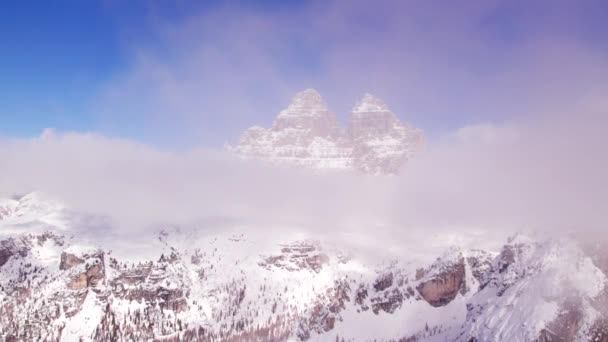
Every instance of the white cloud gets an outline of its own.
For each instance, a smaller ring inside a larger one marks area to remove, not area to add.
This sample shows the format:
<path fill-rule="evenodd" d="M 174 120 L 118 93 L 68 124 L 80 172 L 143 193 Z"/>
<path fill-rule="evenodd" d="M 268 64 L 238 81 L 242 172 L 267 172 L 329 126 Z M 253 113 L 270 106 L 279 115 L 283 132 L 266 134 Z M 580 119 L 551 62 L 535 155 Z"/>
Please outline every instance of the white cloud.
<path fill-rule="evenodd" d="M 58 196 L 80 210 L 107 215 L 114 219 L 120 229 L 128 231 L 143 229 L 158 223 L 194 224 L 209 229 L 236 222 L 246 223 L 259 229 L 281 226 L 290 226 L 326 235 L 342 232 L 370 234 L 398 240 L 442 229 L 460 229 L 464 227 L 493 231 L 539 228 L 551 231 L 603 229 L 608 208 L 607 156 L 604 141 L 605 115 L 578 114 L 553 117 L 517 123 L 517 135 L 511 134 L 513 130 L 484 125 L 464 130 L 482 132 L 481 139 L 446 139 L 429 145 L 426 151 L 408 165 L 400 177 L 374 177 L 337 174 L 316 174 L 301 170 L 272 167 L 260 163 L 240 161 L 219 151 L 196 149 L 185 152 L 164 151 L 132 141 L 108 138 L 97 134 L 69 133 L 44 134 L 39 138 L 0 141 L 1 168 L 0 188 L 10 192 L 37 190 Z M 497 139 L 501 132 L 507 132 L 510 139 Z"/>
<path fill-rule="evenodd" d="M 462 127 L 456 131 L 454 138 L 462 142 L 475 143 L 495 143 L 507 141 L 513 141 L 517 139 L 517 129 L 513 127 L 498 126 L 494 124 L 489 124 L 479 124 Z"/>
<path fill-rule="evenodd" d="M 377 1 L 372 6 L 366 1 L 328 1 L 301 5 L 297 9 L 259 10 L 238 6 L 222 6 L 204 13 L 194 14 L 184 22 L 158 25 L 153 47 L 135 43 L 131 65 L 110 80 L 90 105 L 93 112 L 98 113 L 103 131 L 127 135 L 138 135 L 163 144 L 191 144 L 197 142 L 218 146 L 234 141 L 244 128 L 256 124 L 267 126 L 295 92 L 308 87 L 315 87 L 326 97 L 331 109 L 344 118 L 363 92 L 371 92 L 384 99 L 400 117 L 431 132 L 453 131 L 466 123 L 495 122 L 568 108 L 575 109 L 589 96 L 605 93 L 604 80 L 608 78 L 606 53 L 578 35 L 587 24 L 568 2 L 558 2 L 547 8 L 541 4 L 505 4 L 499 1 L 473 1 L 462 4 L 441 1 L 424 4 L 406 1 Z M 541 18 L 530 14 L 542 12 Z"/>
<path fill-rule="evenodd" d="M 365 90 L 379 94 L 403 119 L 412 114 L 414 124 L 425 123 L 427 131 L 470 125 L 448 131 L 444 139 L 430 138 L 428 149 L 395 178 L 318 175 L 239 161 L 218 151 L 198 149 L 175 152 L 136 142 L 90 133 L 45 131 L 39 138 L 0 141 L 0 188 L 9 191 L 39 190 L 59 196 L 80 209 L 110 215 L 124 229 L 141 229 L 158 222 L 206 222 L 208 226 L 223 221 L 253 222 L 258 226 L 284 224 L 325 232 L 348 229 L 407 238 L 412 229 L 473 226 L 491 230 L 536 227 L 551 229 L 583 229 L 603 227 L 608 209 L 605 141 L 607 71 L 605 53 L 573 37 L 555 24 L 570 11 L 562 5 L 553 7 L 541 20 L 521 10 L 511 24 L 527 33 L 512 41 L 503 41 L 487 36 L 498 28 L 485 27 L 501 5 L 494 1 L 474 1 L 448 9 L 405 1 L 383 2 L 370 10 L 368 1 L 338 1 L 305 6 L 296 13 L 258 13 L 230 7 L 195 16 L 180 25 L 159 27 L 158 49 L 136 47 L 132 65 L 110 81 L 90 105 L 99 115 L 101 131 L 167 142 L 181 140 L 212 141 L 217 145 L 234 138 L 246 125 L 267 125 L 295 91 L 312 85 L 326 95 L 331 107 L 343 115 Z"/>

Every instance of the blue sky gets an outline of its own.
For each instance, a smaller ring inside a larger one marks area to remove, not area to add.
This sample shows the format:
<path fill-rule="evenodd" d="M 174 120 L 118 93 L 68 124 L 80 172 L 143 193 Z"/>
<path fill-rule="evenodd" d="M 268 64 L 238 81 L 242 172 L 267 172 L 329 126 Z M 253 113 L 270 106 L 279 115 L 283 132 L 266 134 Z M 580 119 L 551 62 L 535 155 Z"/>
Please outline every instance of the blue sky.
<path fill-rule="evenodd" d="M 0 113 L 4 118 L 1 130 L 4 134 L 25 135 L 38 134 L 43 127 L 55 127 L 67 130 L 84 130 L 94 128 L 94 117 L 86 105 L 101 84 L 129 66 L 129 44 L 154 44 L 151 23 L 154 19 L 177 21 L 188 15 L 189 10 L 201 10 L 194 4 L 186 8 L 177 3 L 167 2 L 163 7 L 160 1 L 152 5 L 146 1 L 115 2 L 89 1 L 8 1 L 0 4 L 0 73 L 2 77 L 0 84 Z"/>
<path fill-rule="evenodd" d="M 450 1 L 309 1 L 222 2 L 218 1 L 73 1 L 7 1 L 0 3 L 0 135 L 24 137 L 35 136 L 49 126 L 61 131 L 89 131 L 165 146 L 219 146 L 234 139 L 243 128 L 255 124 L 267 125 L 295 92 L 306 87 L 317 88 L 343 120 L 360 94 L 369 91 L 383 98 L 399 116 L 436 135 L 473 123 L 509 120 L 528 111 L 542 111 L 597 94 L 608 49 L 608 6 L 605 1 L 467 1 L 455 5 Z"/>

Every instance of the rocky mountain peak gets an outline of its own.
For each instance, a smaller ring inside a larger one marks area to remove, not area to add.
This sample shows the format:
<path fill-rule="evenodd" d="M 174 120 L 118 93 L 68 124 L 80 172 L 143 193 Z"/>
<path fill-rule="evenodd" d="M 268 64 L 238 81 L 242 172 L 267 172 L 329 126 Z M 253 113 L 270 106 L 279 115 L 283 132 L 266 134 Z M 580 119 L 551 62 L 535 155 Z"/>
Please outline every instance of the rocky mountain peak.
<path fill-rule="evenodd" d="M 376 136 L 388 134 L 394 135 L 395 130 L 404 126 L 397 117 L 382 100 L 369 94 L 365 94 L 353 109 L 351 114 L 350 129 L 354 139 L 357 139 L 366 136 Z"/>
<path fill-rule="evenodd" d="M 313 89 L 307 89 L 296 94 L 287 108 L 281 111 L 275 120 L 271 129 L 275 131 L 296 130 L 300 132 L 293 132 L 294 139 L 299 139 L 309 143 L 316 137 L 320 137 L 335 136 L 338 132 L 338 123 L 335 114 L 329 111 L 327 104 L 318 92 Z"/>
<path fill-rule="evenodd" d="M 292 101 L 288 107 L 279 113 L 279 117 L 286 116 L 323 116 L 329 111 L 326 103 L 320 94 L 314 89 L 310 88 L 299 92 L 292 98 Z"/>
<path fill-rule="evenodd" d="M 364 173 L 379 174 L 390 174 L 397 173 L 404 162 L 410 158 L 422 143 L 422 132 L 401 123 L 397 117 L 382 100 L 370 94 L 366 93 L 353 109 L 348 129 L 341 128 L 334 113 L 330 111 L 322 96 L 315 89 L 306 89 L 296 94 L 289 106 L 278 114 L 270 129 L 254 126 L 243 133 L 238 144 L 228 149 L 242 156 L 263 159 L 275 162 L 284 162 L 319 169 L 357 170 Z"/>
<path fill-rule="evenodd" d="M 370 94 L 365 94 L 352 110 L 349 131 L 353 144 L 353 156 L 355 161 L 354 165 L 360 172 L 376 174 L 385 173 L 391 174 L 397 173 L 403 164 L 412 157 L 422 144 L 423 140 L 421 131 L 401 122 L 382 100 Z"/>
<path fill-rule="evenodd" d="M 464 245 L 448 246 L 442 238 L 430 242 L 442 246 L 440 255 L 414 239 L 402 242 L 407 246 L 397 256 L 388 254 L 381 259 L 369 259 L 346 246 L 318 239 L 315 235 L 287 232 L 271 234 L 264 230 L 229 230 L 216 233 L 202 232 L 198 229 L 169 229 L 139 237 L 137 250 L 116 240 L 98 240 L 101 245 L 90 245 L 91 237 L 81 235 L 77 226 L 56 226 L 42 222 L 46 214 L 29 205 L 27 216 L 44 230 L 32 228 L 19 234 L 8 221 L 0 221 L 0 341 L 108 341 L 112 340 L 221 341 L 428 341 L 608 341 L 608 281 L 605 261 L 596 257 L 597 250 L 605 251 L 605 243 L 588 249 L 573 237 L 546 238 L 518 235 L 496 250 L 471 250 Z"/>
<path fill-rule="evenodd" d="M 369 93 L 365 93 L 362 98 L 354 107 L 352 111 L 354 113 L 358 113 L 381 112 L 389 112 L 388 106 L 384 102 L 384 101 L 374 96 Z"/>

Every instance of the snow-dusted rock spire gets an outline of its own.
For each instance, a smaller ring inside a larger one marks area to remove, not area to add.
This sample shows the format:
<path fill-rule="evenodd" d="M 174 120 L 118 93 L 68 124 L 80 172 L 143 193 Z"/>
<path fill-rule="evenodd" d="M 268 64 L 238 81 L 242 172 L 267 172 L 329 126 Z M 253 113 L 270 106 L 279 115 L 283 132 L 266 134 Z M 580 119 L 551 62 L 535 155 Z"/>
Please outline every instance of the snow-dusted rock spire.
<path fill-rule="evenodd" d="M 287 108 L 281 111 L 273 123 L 272 130 L 277 131 L 282 131 L 288 129 L 308 130 L 308 132 L 303 132 L 311 138 L 318 136 L 325 137 L 338 134 L 338 123 L 335 114 L 329 111 L 326 103 L 319 93 L 313 89 L 307 89 L 296 94 Z"/>
<path fill-rule="evenodd" d="M 402 165 L 418 150 L 422 143 L 422 132 L 418 129 L 412 128 L 401 122 L 382 100 L 367 93 L 354 107 L 351 115 L 349 131 L 353 144 L 353 166 L 361 172 L 374 174 L 385 173 L 397 173 Z"/>
<path fill-rule="evenodd" d="M 387 105 L 380 99 L 366 92 L 363 97 L 354 107 L 352 111 L 354 113 L 379 112 L 384 112 L 389 111 Z"/>
<path fill-rule="evenodd" d="M 320 94 L 314 89 L 310 88 L 297 93 L 293 98 L 292 101 L 288 107 L 279 113 L 279 118 L 290 116 L 323 116 L 329 111 L 326 103 Z"/>
<path fill-rule="evenodd" d="M 400 167 L 416 150 L 422 140 L 422 133 L 418 130 L 401 123 L 397 117 L 382 100 L 366 93 L 353 109 L 348 129 L 340 128 L 335 114 L 331 112 L 321 95 L 315 89 L 307 89 L 296 94 L 287 108 L 280 112 L 273 123 L 272 127 L 267 129 L 257 126 L 251 127 L 242 135 L 238 145 L 229 149 L 243 156 L 267 159 L 277 162 L 288 162 L 320 169 L 356 169 L 365 173 L 379 174 L 396 173 Z"/>

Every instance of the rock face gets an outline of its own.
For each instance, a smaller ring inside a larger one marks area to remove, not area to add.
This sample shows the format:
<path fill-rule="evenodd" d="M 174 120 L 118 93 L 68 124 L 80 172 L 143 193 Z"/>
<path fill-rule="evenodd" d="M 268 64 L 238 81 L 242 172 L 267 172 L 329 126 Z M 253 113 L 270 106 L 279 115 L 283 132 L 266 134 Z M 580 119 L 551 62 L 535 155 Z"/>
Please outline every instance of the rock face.
<path fill-rule="evenodd" d="M 61 253 L 59 270 L 67 270 L 71 275 L 67 283 L 68 288 L 74 290 L 80 290 L 97 285 L 101 281 L 105 278 L 104 254 L 103 251 L 96 250 L 88 252 L 85 252 L 78 255 L 71 251 L 65 251 Z"/>
<path fill-rule="evenodd" d="M 168 245 L 152 260 L 135 262 L 118 260 L 97 249 L 72 245 L 65 247 L 60 237 L 53 235 L 24 235 L 0 242 L 12 251 L 25 247 L 22 253 L 13 252 L 0 269 L 0 336 L 2 340 L 33 340 L 40 335 L 44 341 L 81 336 L 86 340 L 164 340 L 168 335 L 183 341 L 242 341 L 335 340 L 337 336 L 350 340 L 358 340 L 362 322 L 372 325 L 387 326 L 396 331 L 408 329 L 403 323 L 414 325 L 423 317 L 433 317 L 416 331 L 408 330 L 400 338 L 380 332 L 378 340 L 422 341 L 432 336 L 436 340 L 463 341 L 523 340 L 528 341 L 574 341 L 579 336 L 590 337 L 582 340 L 607 341 L 608 291 L 606 275 L 576 245 L 565 242 L 540 243 L 514 239 L 504 246 L 499 253 L 451 248 L 428 266 L 388 263 L 377 269 L 364 268 L 356 261 L 343 261 L 335 251 L 322 248 L 320 242 L 302 240 L 277 244 L 272 262 L 267 264 L 268 256 L 255 260 L 250 253 L 234 258 L 233 253 L 252 245 L 246 238 L 220 237 L 191 242 L 195 249 Z M 92 322 L 88 330 L 80 330 L 82 322 Z M 538 289 L 552 290 L 539 296 Z M 47 263 L 52 254 L 57 262 Z M 34 324 L 15 324 L 27 321 Z"/>
<path fill-rule="evenodd" d="M 176 312 L 184 312 L 188 307 L 186 296 L 188 290 L 188 286 L 181 282 L 177 285 L 167 286 L 166 279 L 171 276 L 170 267 L 178 261 L 178 256 L 175 254 L 167 259 L 163 257 L 157 264 L 151 263 L 137 265 L 136 267 L 124 270 L 119 267 L 115 259 L 112 259 L 111 267 L 115 270 L 116 277 L 109 282 L 116 297 L 130 301 L 142 302 L 151 305 L 157 305 L 164 309 L 172 310 Z"/>
<path fill-rule="evenodd" d="M 495 257 L 494 254 L 487 251 L 479 250 L 472 250 L 466 258 L 466 261 L 470 268 L 472 275 L 475 279 L 479 287 L 487 282 L 486 278 L 492 271 L 492 263 Z"/>
<path fill-rule="evenodd" d="M 442 253 L 436 260 L 426 244 L 418 248 L 414 242 L 389 259 L 375 257 L 368 259 L 334 241 L 324 242 L 298 232 L 269 232 L 241 231 L 211 233 L 178 229 L 142 236 L 147 249 L 121 249 L 120 244 L 88 247 L 89 237 L 81 240 L 63 230 L 32 232 L 35 225 L 27 226 L 27 233 L 15 234 L 3 221 L 0 226 L 0 341 L 295 341 L 501 341 L 608 341 L 608 284 L 605 241 L 595 239 L 583 245 L 573 237 L 535 237 L 515 236 L 500 248 L 488 251 L 458 246 L 441 248 Z"/>
<path fill-rule="evenodd" d="M 280 255 L 276 255 L 265 257 L 258 264 L 263 267 L 270 270 L 274 267 L 281 268 L 290 271 L 310 270 L 318 274 L 329 261 L 328 255 L 322 253 L 319 243 L 315 241 L 301 241 L 291 244 L 287 244 L 282 246 Z"/>
<path fill-rule="evenodd" d="M 290 105 L 277 116 L 271 128 L 267 129 L 257 126 L 251 127 L 243 133 L 237 146 L 231 149 L 238 154 L 248 157 L 267 159 L 275 161 L 287 162 L 310 167 L 345 169 L 351 167 L 351 159 L 352 149 L 344 138 L 334 113 L 330 112 L 325 102 L 317 91 L 310 88 L 295 95 Z"/>
<path fill-rule="evenodd" d="M 339 135 L 339 129 L 337 120 L 335 114 L 329 111 L 327 105 L 319 93 L 312 89 L 308 89 L 296 94 L 291 103 L 285 110 L 281 111 L 272 126 L 272 130 L 276 131 L 293 130 L 299 130 L 302 138 L 307 139 L 317 137 L 330 138 Z"/>
<path fill-rule="evenodd" d="M 397 173 L 399 169 L 415 152 L 422 144 L 422 132 L 400 122 L 395 114 L 391 112 L 383 101 L 367 93 L 353 109 L 348 129 L 341 129 L 335 115 L 329 109 L 319 93 L 313 89 L 307 89 L 295 95 L 290 105 L 277 116 L 271 128 L 267 129 L 257 126 L 251 127 L 243 133 L 237 145 L 228 149 L 242 156 L 269 160 L 275 162 L 284 162 L 319 169 L 357 170 L 364 173 L 377 174 L 388 174 Z"/>
<path fill-rule="evenodd" d="M 593 262 L 591 257 L 581 250 L 577 243 L 569 239 L 557 239 L 539 242 L 523 236 L 514 236 L 503 248 L 494 260 L 477 293 L 467 303 L 467 317 L 462 326 L 462 336 L 456 341 L 482 341 L 499 340 L 505 336 L 516 336 L 523 341 L 601 341 L 604 336 L 605 319 L 607 312 L 605 298 L 607 277 Z"/>
<path fill-rule="evenodd" d="M 383 101 L 369 94 L 365 94 L 358 104 L 353 108 L 350 126 L 350 135 L 353 147 L 353 166 L 361 172 L 374 174 L 381 173 L 397 173 L 403 164 L 410 159 L 423 142 L 422 131 L 410 127 L 406 124 L 401 123 L 395 114 L 391 112 Z"/>
<path fill-rule="evenodd" d="M 460 293 L 464 295 L 467 291 L 465 267 L 465 259 L 461 251 L 456 248 L 449 251 L 435 262 L 428 270 L 418 270 L 417 275 L 420 282 L 416 288 L 424 300 L 434 307 L 444 306 L 450 303 Z"/>
<path fill-rule="evenodd" d="M 461 260 L 460 262 L 446 270 L 434 276 L 430 279 L 420 284 L 417 289 L 423 298 L 431 305 L 437 307 L 445 305 L 452 301 L 456 296 L 465 286 L 465 275 L 464 260 Z"/>
<path fill-rule="evenodd" d="M 65 252 L 61 253 L 60 270 L 67 270 L 77 265 L 84 263 L 84 260 L 72 254 Z"/>
<path fill-rule="evenodd" d="M 349 296 L 350 286 L 347 281 L 335 281 L 333 285 L 327 289 L 325 293 L 319 295 L 311 309 L 305 313 L 304 317 L 299 321 L 296 336 L 300 340 L 308 340 L 311 336 L 311 332 L 322 334 L 331 331 L 335 326 L 337 320 L 342 321 L 340 313 L 343 311 L 350 300 Z"/>
<path fill-rule="evenodd" d="M 10 258 L 14 256 L 25 256 L 29 250 L 27 242 L 22 239 L 8 238 L 10 239 L 0 241 L 0 267 L 7 263 Z"/>

